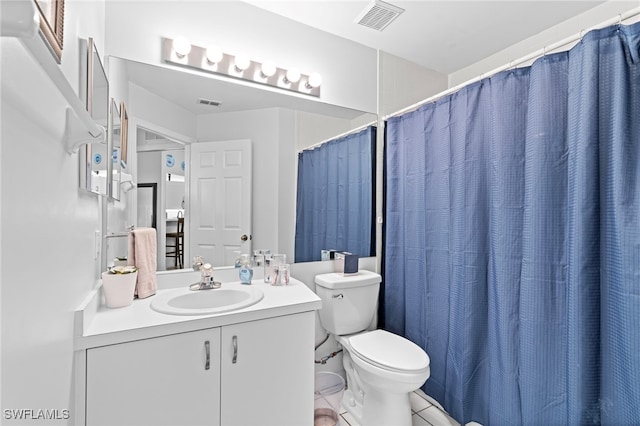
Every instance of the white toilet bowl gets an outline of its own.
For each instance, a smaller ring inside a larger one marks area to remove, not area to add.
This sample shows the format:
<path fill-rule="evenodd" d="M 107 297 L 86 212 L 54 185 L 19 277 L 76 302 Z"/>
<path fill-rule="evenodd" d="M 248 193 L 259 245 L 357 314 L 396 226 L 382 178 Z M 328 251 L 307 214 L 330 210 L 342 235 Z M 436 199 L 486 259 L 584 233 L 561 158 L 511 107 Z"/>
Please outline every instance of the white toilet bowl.
<path fill-rule="evenodd" d="M 430 376 L 429 357 L 421 348 L 404 338 L 383 330 L 375 330 L 348 336 L 338 336 L 338 341 L 346 352 L 343 358 L 350 392 L 346 392 L 342 403 L 346 408 L 362 426 L 387 425 L 408 426 L 412 424 L 411 416 L 410 393 L 419 388 Z"/>
<path fill-rule="evenodd" d="M 333 335 L 343 348 L 343 363 L 347 378 L 347 389 L 343 395 L 343 405 L 361 426 L 412 426 L 410 399 L 410 393 L 422 386 L 430 375 L 429 358 L 425 351 L 414 343 L 402 337 L 383 330 L 366 331 L 374 318 L 376 310 L 381 276 L 371 271 L 360 271 L 352 276 L 339 273 L 322 274 L 315 277 L 316 292 L 322 300 L 323 306 L 319 313 L 321 323 L 326 330 Z"/>

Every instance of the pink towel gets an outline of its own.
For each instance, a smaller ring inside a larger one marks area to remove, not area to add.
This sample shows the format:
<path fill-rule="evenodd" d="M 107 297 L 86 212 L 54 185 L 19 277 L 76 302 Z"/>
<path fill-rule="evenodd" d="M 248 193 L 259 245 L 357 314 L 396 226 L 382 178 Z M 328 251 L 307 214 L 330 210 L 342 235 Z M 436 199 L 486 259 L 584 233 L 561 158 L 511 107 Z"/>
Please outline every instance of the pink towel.
<path fill-rule="evenodd" d="M 127 265 L 135 265 L 138 269 L 138 273 L 135 294 L 139 298 L 145 298 L 154 295 L 157 289 L 156 262 L 156 230 L 153 228 L 137 228 L 129 233 L 128 248 L 128 256 Z"/>

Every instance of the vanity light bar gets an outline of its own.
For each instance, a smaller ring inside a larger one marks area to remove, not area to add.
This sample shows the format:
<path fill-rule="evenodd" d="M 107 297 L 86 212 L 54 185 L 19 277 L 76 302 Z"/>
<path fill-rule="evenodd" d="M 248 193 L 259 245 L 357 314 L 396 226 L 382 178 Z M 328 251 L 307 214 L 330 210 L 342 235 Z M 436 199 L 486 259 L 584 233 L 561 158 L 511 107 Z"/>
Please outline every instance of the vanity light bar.
<path fill-rule="evenodd" d="M 177 39 L 177 50 L 173 39 L 162 37 L 162 60 L 169 64 L 187 67 L 202 71 L 250 81 L 304 94 L 319 97 L 320 93 L 321 77 L 316 72 L 309 75 L 302 74 L 294 68 L 288 70 L 275 66 L 274 62 L 267 61 L 260 63 L 252 60 L 244 54 L 239 54 L 235 56 L 224 53 L 220 49 L 206 48 L 194 45 L 189 45 L 191 49 L 187 49 L 185 44 L 186 40 L 182 38 Z M 211 62 L 212 55 L 217 61 Z M 215 56 L 211 51 L 215 50 Z M 291 78 L 293 74 L 296 78 Z"/>

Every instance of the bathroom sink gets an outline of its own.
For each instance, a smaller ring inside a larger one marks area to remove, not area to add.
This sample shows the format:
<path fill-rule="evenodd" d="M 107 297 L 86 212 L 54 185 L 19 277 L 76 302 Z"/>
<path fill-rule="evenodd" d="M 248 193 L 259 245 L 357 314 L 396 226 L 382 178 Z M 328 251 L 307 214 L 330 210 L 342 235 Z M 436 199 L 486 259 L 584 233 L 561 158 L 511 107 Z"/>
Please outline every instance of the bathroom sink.
<path fill-rule="evenodd" d="M 157 294 L 153 299 L 151 303 L 151 308 L 158 312 L 174 315 L 201 315 L 214 314 L 232 311 L 244 308 L 258 303 L 263 297 L 263 292 L 258 288 L 253 286 L 239 287 L 224 287 L 217 289 L 193 291 L 186 288 L 171 290 Z"/>

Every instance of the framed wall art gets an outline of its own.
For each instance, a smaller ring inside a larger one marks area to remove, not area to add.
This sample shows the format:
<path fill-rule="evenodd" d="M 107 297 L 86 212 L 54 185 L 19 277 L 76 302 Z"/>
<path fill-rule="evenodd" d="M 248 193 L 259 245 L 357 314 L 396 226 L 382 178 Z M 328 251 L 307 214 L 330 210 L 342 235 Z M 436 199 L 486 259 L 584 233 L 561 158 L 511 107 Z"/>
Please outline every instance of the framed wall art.
<path fill-rule="evenodd" d="M 121 125 L 121 130 L 122 134 L 121 139 L 121 165 L 124 169 L 127 167 L 128 157 L 128 116 L 125 105 L 123 100 L 120 105 Z"/>
<path fill-rule="evenodd" d="M 40 30 L 43 37 L 59 64 L 61 61 L 62 52 L 63 46 L 64 20 L 64 0 L 34 0 L 40 13 Z"/>

